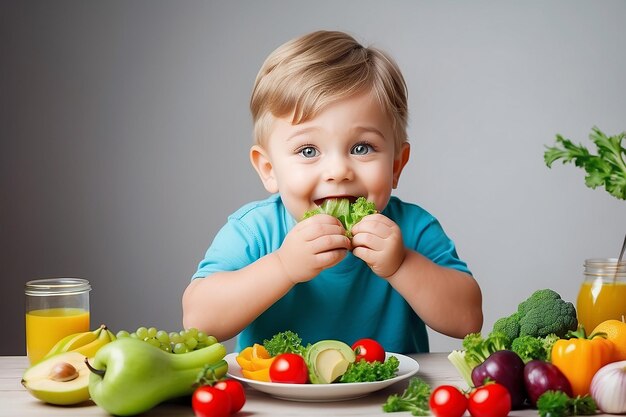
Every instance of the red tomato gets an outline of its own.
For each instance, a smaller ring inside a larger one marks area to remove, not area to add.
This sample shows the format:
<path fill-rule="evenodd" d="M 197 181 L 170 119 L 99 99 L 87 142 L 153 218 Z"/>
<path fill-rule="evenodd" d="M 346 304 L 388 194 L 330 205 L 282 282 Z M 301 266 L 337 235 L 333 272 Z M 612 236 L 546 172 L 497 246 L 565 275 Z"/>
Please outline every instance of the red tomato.
<path fill-rule="evenodd" d="M 231 401 L 230 414 L 233 414 L 241 410 L 246 400 L 245 391 L 242 384 L 236 380 L 230 379 L 224 379 L 226 380 L 221 380 L 214 384 L 213 387 L 226 392 L 229 396 Z"/>
<path fill-rule="evenodd" d="M 277 356 L 272 363 L 269 370 L 270 380 L 273 382 L 286 383 L 303 384 L 308 381 L 308 368 L 302 356 L 294 353 L 284 353 Z"/>
<path fill-rule="evenodd" d="M 356 357 L 355 361 L 358 362 L 361 358 L 368 362 L 372 362 L 376 361 L 383 362 L 385 361 L 385 351 L 381 344 L 374 340 L 369 338 L 365 338 L 356 341 L 352 346 L 352 349 L 355 351 Z"/>
<path fill-rule="evenodd" d="M 231 404 L 231 400 L 227 392 L 208 385 L 204 385 L 195 390 L 192 396 L 192 406 L 194 413 L 197 417 L 228 417 L 230 414 Z"/>
<path fill-rule="evenodd" d="M 503 385 L 496 383 L 489 383 L 474 390 L 469 396 L 468 407 L 471 416 L 476 417 L 506 417 L 511 410 L 511 397 L 508 391 Z"/>
<path fill-rule="evenodd" d="M 465 412 L 468 405 L 468 401 L 465 395 L 456 387 L 448 385 L 442 385 L 434 389 L 430 397 L 429 405 L 433 414 L 438 417 L 461 417 Z"/>

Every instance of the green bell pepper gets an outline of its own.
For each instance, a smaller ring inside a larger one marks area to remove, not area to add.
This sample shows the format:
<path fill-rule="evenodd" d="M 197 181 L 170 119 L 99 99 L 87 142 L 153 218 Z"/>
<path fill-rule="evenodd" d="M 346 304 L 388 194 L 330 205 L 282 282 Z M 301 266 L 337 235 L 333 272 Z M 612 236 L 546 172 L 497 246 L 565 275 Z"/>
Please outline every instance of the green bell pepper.
<path fill-rule="evenodd" d="M 146 411 L 166 400 L 191 394 L 194 389 L 194 385 L 203 371 L 209 372 L 218 379 L 226 374 L 228 366 L 224 358 L 227 350 L 220 342 L 195 351 L 182 354 L 167 353 L 158 348 L 140 340 L 129 338 L 122 338 L 107 344 L 98 351 L 91 365 L 87 359 L 86 363 L 92 372 L 89 382 L 89 390 L 92 400 L 110 414 L 121 416 L 135 415 Z M 210 365 L 208 371 L 205 365 Z"/>

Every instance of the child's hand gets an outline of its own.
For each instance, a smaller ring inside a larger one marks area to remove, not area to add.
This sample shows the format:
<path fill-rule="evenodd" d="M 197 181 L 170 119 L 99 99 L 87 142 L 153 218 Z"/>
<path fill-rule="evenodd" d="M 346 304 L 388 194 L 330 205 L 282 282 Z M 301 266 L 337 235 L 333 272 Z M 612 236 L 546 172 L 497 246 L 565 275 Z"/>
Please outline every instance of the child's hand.
<path fill-rule="evenodd" d="M 323 270 L 333 266 L 340 262 L 346 255 L 351 246 L 350 240 L 345 235 L 345 230 L 337 218 L 325 214 L 319 214 L 297 223 L 287 235 L 281 246 L 276 252 L 284 270 L 291 281 L 295 283 L 308 281 L 317 275 Z"/>
<path fill-rule="evenodd" d="M 404 261 L 406 253 L 401 231 L 398 225 L 390 219 L 381 214 L 373 214 L 365 217 L 352 228 L 353 239 L 352 237 L 353 254 L 367 263 L 374 273 L 383 278 L 388 278 L 396 272 Z"/>

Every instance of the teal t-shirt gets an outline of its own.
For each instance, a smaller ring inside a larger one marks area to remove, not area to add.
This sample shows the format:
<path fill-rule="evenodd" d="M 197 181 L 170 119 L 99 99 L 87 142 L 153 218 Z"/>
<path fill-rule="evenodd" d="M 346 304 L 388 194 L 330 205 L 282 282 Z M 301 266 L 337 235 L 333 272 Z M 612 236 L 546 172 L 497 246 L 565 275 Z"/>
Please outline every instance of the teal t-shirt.
<path fill-rule="evenodd" d="M 279 332 L 290 330 L 298 333 L 305 344 L 327 339 L 341 340 L 351 345 L 357 339 L 368 337 L 379 341 L 388 352 L 402 353 L 429 352 L 429 345 L 425 324 L 399 293 L 383 279 L 374 274 L 365 262 L 349 253 L 339 264 L 323 271 L 310 281 L 298 284 L 238 334 L 236 351 L 269 338 Z M 238 270 L 279 248 L 287 234 L 296 222 L 286 209 L 279 195 L 272 195 L 267 199 L 247 204 L 231 215 L 208 249 L 193 278 L 209 278 L 213 272 Z M 418 252 L 440 265 L 470 273 L 465 262 L 459 259 L 453 242 L 447 237 L 440 224 L 432 215 L 417 205 L 404 202 L 393 196 L 382 213 L 401 227 L 405 246 Z M 233 300 L 233 308 L 245 308 Z"/>

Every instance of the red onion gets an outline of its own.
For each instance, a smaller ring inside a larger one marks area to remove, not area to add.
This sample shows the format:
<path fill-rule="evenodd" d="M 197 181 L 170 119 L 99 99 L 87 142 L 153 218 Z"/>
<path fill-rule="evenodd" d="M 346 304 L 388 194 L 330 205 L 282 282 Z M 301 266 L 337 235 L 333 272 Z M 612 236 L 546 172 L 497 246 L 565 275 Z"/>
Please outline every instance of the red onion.
<path fill-rule="evenodd" d="M 591 395 L 599 409 L 604 413 L 621 414 L 626 413 L 626 361 L 620 361 L 607 364 L 595 373 L 591 383 L 590 390 Z"/>

